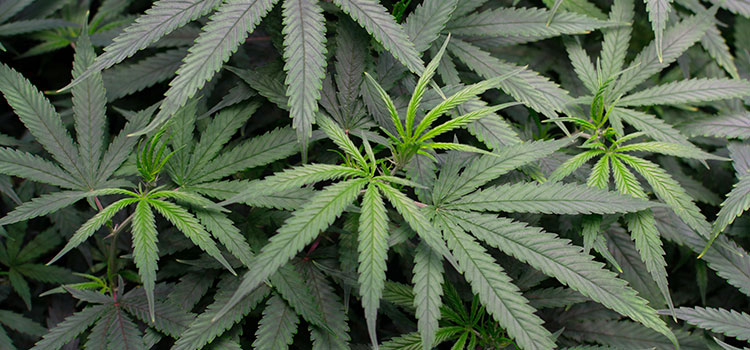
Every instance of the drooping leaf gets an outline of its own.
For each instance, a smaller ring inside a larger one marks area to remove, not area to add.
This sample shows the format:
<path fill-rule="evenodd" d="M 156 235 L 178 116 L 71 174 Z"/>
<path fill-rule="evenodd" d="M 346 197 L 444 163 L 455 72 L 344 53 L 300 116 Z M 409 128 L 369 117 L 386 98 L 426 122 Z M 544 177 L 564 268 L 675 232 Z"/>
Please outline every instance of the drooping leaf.
<path fill-rule="evenodd" d="M 253 348 L 261 350 L 277 350 L 287 349 L 292 342 L 292 338 L 297 331 L 297 327 L 299 320 L 298 316 L 294 312 L 279 296 L 274 295 L 267 302 L 256 333 L 256 339 L 253 343 Z"/>

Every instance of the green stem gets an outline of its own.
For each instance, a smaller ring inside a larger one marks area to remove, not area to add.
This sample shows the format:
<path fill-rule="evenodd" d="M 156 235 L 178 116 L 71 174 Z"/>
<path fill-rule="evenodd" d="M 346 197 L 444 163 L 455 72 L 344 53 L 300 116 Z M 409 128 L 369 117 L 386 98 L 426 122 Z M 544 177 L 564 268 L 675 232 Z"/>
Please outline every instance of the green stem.
<path fill-rule="evenodd" d="M 118 237 L 120 232 L 129 224 L 133 217 L 133 214 L 132 214 L 119 224 L 115 226 L 112 230 L 111 234 L 108 236 L 112 238 L 109 249 L 107 269 L 107 274 L 111 289 L 114 290 L 116 289 L 115 282 L 116 267 L 115 263 L 116 263 L 115 257 L 117 253 L 117 248 L 116 246 Z"/>

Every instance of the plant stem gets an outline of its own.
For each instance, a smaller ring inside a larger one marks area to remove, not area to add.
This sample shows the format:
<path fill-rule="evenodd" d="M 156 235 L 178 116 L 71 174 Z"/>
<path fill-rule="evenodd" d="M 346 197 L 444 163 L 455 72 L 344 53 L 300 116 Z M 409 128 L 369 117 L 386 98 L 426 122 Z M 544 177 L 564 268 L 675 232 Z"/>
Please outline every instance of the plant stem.
<path fill-rule="evenodd" d="M 108 268 L 107 274 L 112 290 L 116 289 L 114 282 L 114 277 L 116 270 L 115 262 L 116 263 L 115 257 L 117 253 L 117 248 L 116 246 L 118 237 L 120 232 L 129 224 L 133 217 L 133 213 L 123 221 L 117 225 L 113 228 L 111 234 L 107 236 L 112 238 L 109 248 L 107 270 Z"/>

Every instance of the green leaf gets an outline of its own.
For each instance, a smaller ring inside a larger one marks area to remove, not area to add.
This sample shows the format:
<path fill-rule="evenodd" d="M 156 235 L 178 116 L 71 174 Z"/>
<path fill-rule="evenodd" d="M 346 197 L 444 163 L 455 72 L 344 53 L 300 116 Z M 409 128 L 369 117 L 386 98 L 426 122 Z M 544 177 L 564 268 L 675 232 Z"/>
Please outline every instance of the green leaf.
<path fill-rule="evenodd" d="M 592 257 L 581 253 L 579 248 L 571 245 L 569 241 L 535 228 L 503 218 L 499 218 L 493 215 L 457 212 L 452 211 L 445 215 L 486 243 L 540 270 L 546 274 L 554 277 L 564 284 L 607 307 L 631 318 L 664 335 L 674 341 L 674 336 L 664 322 L 657 316 L 655 311 L 629 287 L 625 281 L 616 278 L 613 272 L 603 269 L 601 263 L 594 261 Z"/>
<path fill-rule="evenodd" d="M 101 74 L 93 74 L 88 78 L 84 80 L 72 89 L 72 98 L 75 129 L 78 146 L 78 151 L 82 165 L 82 169 L 87 183 L 94 184 L 103 150 L 103 145 L 106 117 L 106 99 Z M 80 36 L 75 45 L 75 54 L 73 64 L 73 78 L 80 76 L 93 62 L 96 55 L 88 36 L 84 34 Z"/>
<path fill-rule="evenodd" d="M 39 341 L 34 345 L 33 350 L 56 350 L 61 348 L 86 330 L 98 319 L 111 311 L 110 307 L 105 305 L 98 305 L 89 307 L 68 317 L 63 321 L 59 323 L 53 328 Z"/>
<path fill-rule="evenodd" d="M 519 346 L 525 349 L 549 349 L 555 347 L 551 334 L 542 326 L 543 322 L 539 317 L 534 314 L 535 310 L 531 307 L 510 278 L 479 243 L 453 222 L 446 219 L 442 213 L 436 217 L 440 222 L 444 237 L 457 260 L 460 270 L 471 286 L 474 294 L 478 295 L 482 304 L 498 323 L 503 327 Z"/>
<path fill-rule="evenodd" d="M 676 105 L 692 103 L 699 103 L 738 97 L 742 97 L 750 95 L 750 82 L 739 79 L 712 79 L 705 78 L 701 79 L 692 79 L 672 82 L 643 90 L 624 97 L 618 101 L 618 106 L 639 106 L 662 105 Z"/>
<path fill-rule="evenodd" d="M 708 136 L 724 138 L 733 138 L 746 139 L 750 138 L 750 113 L 746 112 L 739 112 L 737 113 L 725 114 L 713 116 L 708 116 L 696 118 L 684 124 L 679 125 L 678 128 L 684 133 L 690 136 Z"/>
<path fill-rule="evenodd" d="M 450 260 L 451 258 L 443 240 L 441 239 L 440 234 L 427 219 L 417 206 L 414 201 L 410 199 L 403 193 L 384 183 L 376 182 L 376 184 L 383 194 L 409 225 L 429 247 L 437 253 L 444 256 Z"/>
<path fill-rule="evenodd" d="M 587 186 L 605 190 L 609 190 L 610 172 L 610 160 L 611 156 L 608 154 L 604 154 L 596 163 L 592 169 L 592 170 L 587 181 Z"/>
<path fill-rule="evenodd" d="M 500 87 L 518 101 L 522 102 L 538 112 L 550 117 L 557 117 L 556 111 L 562 111 L 566 109 L 566 105 L 572 101 L 567 92 L 546 78 L 531 70 L 524 68 L 521 72 L 500 83 Z M 455 39 L 450 42 L 448 49 L 453 56 L 464 63 L 485 79 L 489 79 L 513 72 L 521 68 L 503 61 L 492 56 L 488 53 L 469 43 L 459 39 Z"/>
<path fill-rule="evenodd" d="M 86 173 L 82 167 L 78 150 L 63 124 L 60 116 L 49 101 L 21 74 L 4 64 L 0 64 L 0 91 L 19 118 L 34 137 L 60 164 L 66 171 L 74 176 L 83 180 L 83 184 L 90 186 L 86 181 Z"/>
<path fill-rule="evenodd" d="M 561 287 L 557 287 L 555 288 L 551 288 L 537 289 L 524 293 L 524 297 L 528 299 L 531 306 L 537 309 L 566 307 L 588 301 L 589 299 L 573 289 Z"/>
<path fill-rule="evenodd" d="M 278 0 L 229 0 L 220 5 L 216 13 L 212 15 L 186 56 L 183 65 L 177 70 L 177 75 L 170 83 L 170 88 L 165 94 L 165 99 L 161 104 L 159 113 L 147 128 L 138 133 L 144 133 L 152 130 L 163 123 L 175 113 L 201 88 L 205 85 L 245 40 Z"/>
<path fill-rule="evenodd" d="M 112 318 L 106 333 L 107 341 L 112 347 L 109 348 L 119 348 L 125 350 L 146 350 L 145 343 L 143 342 L 142 333 L 136 324 L 125 313 L 120 311 L 119 307 L 115 307 L 115 310 L 111 311 L 108 316 Z M 98 322 L 102 322 L 105 320 L 103 319 Z"/>
<path fill-rule="evenodd" d="M 369 74 L 365 72 L 365 76 L 367 80 L 368 84 L 367 86 L 371 86 L 377 91 L 387 110 L 390 115 L 391 120 L 396 130 L 399 135 L 406 135 L 404 128 L 393 101 L 388 94 L 378 82 Z"/>
<path fill-rule="evenodd" d="M 349 349 L 349 343 L 350 339 L 346 311 L 337 294 L 325 277 L 314 265 L 315 264 L 311 261 L 297 263 L 297 267 L 305 280 L 311 294 L 312 298 L 321 308 L 321 316 L 328 330 L 317 327 L 311 327 L 311 336 L 313 343 L 313 349 L 318 350 L 338 350 Z"/>
<path fill-rule="evenodd" d="M 427 350 L 432 349 L 435 341 L 435 337 L 439 326 L 438 322 L 441 316 L 440 309 L 442 305 L 441 297 L 443 293 L 443 268 L 441 256 L 432 251 L 426 244 L 421 243 L 417 248 L 414 260 L 413 276 L 414 290 L 414 294 L 411 300 L 416 311 L 415 314 L 418 321 L 418 328 L 423 345 L 422 350 Z"/>
<path fill-rule="evenodd" d="M 41 337 L 47 333 L 47 329 L 41 326 L 35 322 L 17 313 L 5 310 L 0 310 L 0 323 L 15 331 L 29 335 Z"/>
<path fill-rule="evenodd" d="M 182 59 L 186 56 L 188 50 L 180 48 L 154 54 L 135 63 L 119 65 L 102 73 L 102 77 L 107 94 L 107 100 L 113 101 L 140 91 L 164 81 L 174 76 L 175 73 L 182 63 Z"/>
<path fill-rule="evenodd" d="M 728 225 L 729 225 L 744 212 L 750 209 L 750 175 L 745 175 L 739 178 L 739 182 L 734 185 L 734 187 L 725 200 L 721 205 L 721 208 L 713 225 L 712 236 L 716 236 L 725 230 Z"/>
<path fill-rule="evenodd" d="M 120 34 L 114 38 L 112 43 L 104 48 L 104 53 L 97 58 L 93 65 L 89 67 L 85 73 L 77 77 L 77 81 L 72 82 L 69 86 L 76 84 L 90 75 L 113 66 L 152 44 L 169 33 L 193 20 L 205 15 L 220 4 L 222 0 L 160 0 L 155 2 L 151 8 L 138 18 Z"/>
<path fill-rule="evenodd" d="M 578 77 L 583 83 L 586 88 L 591 93 L 595 94 L 599 87 L 599 77 L 595 68 L 587 52 L 582 48 L 580 43 L 576 40 L 566 40 L 565 44 L 568 56 Z"/>
<path fill-rule="evenodd" d="M 701 40 L 701 44 L 718 65 L 722 67 L 733 79 L 740 79 L 740 77 L 732 53 L 716 23 L 715 23 L 710 26 Z M 703 8 L 701 11 L 705 11 Z"/>
<path fill-rule="evenodd" d="M 620 267 L 620 278 L 628 282 L 630 286 L 638 292 L 639 296 L 649 301 L 650 305 L 655 308 L 666 306 L 664 299 L 658 285 L 655 282 L 634 243 L 631 235 L 623 228 L 618 224 L 615 223 L 602 233 L 602 237 L 606 237 L 606 243 L 605 250 L 611 254 Z"/>
<path fill-rule="evenodd" d="M 420 53 L 426 51 L 435 40 L 437 40 L 450 18 L 459 0 L 426 0 L 419 4 L 410 14 L 406 19 L 403 26 L 408 36 L 414 44 L 416 50 Z"/>
<path fill-rule="evenodd" d="M 252 250 L 245 238 L 245 237 L 226 214 L 214 211 L 200 210 L 196 210 L 195 213 L 197 218 L 200 222 L 220 243 L 226 247 L 228 251 L 242 262 L 245 266 L 249 266 L 253 255 Z"/>
<path fill-rule="evenodd" d="M 232 273 L 234 274 L 234 271 L 229 263 L 227 262 L 206 230 L 193 215 L 183 208 L 175 204 L 161 200 L 151 198 L 147 200 L 150 206 L 157 210 L 161 215 L 169 221 L 181 232 L 195 244 L 219 262 Z"/>
<path fill-rule="evenodd" d="M 201 133 L 200 139 L 195 145 L 192 150 L 188 165 L 188 170 L 186 177 L 190 180 L 195 173 L 200 174 L 222 149 L 223 145 L 230 141 L 238 129 L 242 127 L 258 108 L 259 104 L 253 103 L 240 106 L 228 108 L 221 111 Z M 192 140 L 192 133 L 189 138 Z"/>
<path fill-rule="evenodd" d="M 691 227 L 705 237 L 709 237 L 711 229 L 709 224 L 692 199 L 676 181 L 657 165 L 647 160 L 632 156 L 623 154 L 615 154 L 615 156 L 630 166 L 645 178 L 651 186 L 658 197 L 668 205 Z"/>
<path fill-rule="evenodd" d="M 214 302 L 209 305 L 204 312 L 197 317 L 175 343 L 172 350 L 188 350 L 199 349 L 210 343 L 219 336 L 228 330 L 236 323 L 240 321 L 266 297 L 270 293 L 270 289 L 264 285 L 260 285 L 259 287 L 238 300 L 228 312 L 222 312 L 221 310 L 227 303 L 234 294 L 234 290 L 240 282 L 233 278 L 230 283 L 220 283 L 218 291 L 214 297 Z M 224 317 L 215 317 L 220 314 Z M 215 323 L 211 320 L 216 318 Z"/>
<path fill-rule="evenodd" d="M 631 37 L 632 30 L 632 26 L 628 25 L 602 29 L 603 35 L 603 39 L 601 53 L 601 74 L 602 81 L 606 81 L 613 77 L 621 71 L 624 64 L 625 58 Z M 609 18 L 612 22 L 632 23 L 634 15 L 634 0 L 616 0 L 611 7 Z"/>
<path fill-rule="evenodd" d="M 695 307 L 693 308 L 683 307 L 675 309 L 676 317 L 700 328 L 711 330 L 712 332 L 719 333 L 742 340 L 746 340 L 750 339 L 750 316 L 746 313 L 733 310 L 728 310 L 721 308 L 711 308 Z"/>
<path fill-rule="evenodd" d="M 322 81 L 325 76 L 326 59 L 325 34 L 325 22 L 321 8 L 316 0 L 284 0 L 283 8 L 284 59 L 286 63 L 284 68 L 287 73 L 286 81 L 288 101 L 291 115 L 293 119 L 293 126 L 297 131 L 298 140 L 304 145 L 311 136 L 312 130 L 312 125 L 315 121 L 315 115 L 318 109 L 318 102 L 322 85 Z"/>
<path fill-rule="evenodd" d="M 644 0 L 649 16 L 649 21 L 651 22 L 655 37 L 655 46 L 657 51 L 657 55 L 660 62 L 662 61 L 663 43 L 664 32 L 671 9 L 671 0 Z"/>
<path fill-rule="evenodd" d="M 700 150 L 693 147 L 675 143 L 661 142 L 655 141 L 657 142 L 645 142 L 625 145 L 617 148 L 617 152 L 652 152 L 679 157 L 703 160 L 711 159 L 712 160 L 729 160 L 729 159 L 711 154 Z"/>
<path fill-rule="evenodd" d="M 308 244 L 312 242 L 320 232 L 330 226 L 337 217 L 343 213 L 345 207 L 353 202 L 367 183 L 368 179 L 352 179 L 331 185 L 316 194 L 305 206 L 294 212 L 290 218 L 286 220 L 284 224 L 255 257 L 249 271 L 243 277 L 242 282 L 230 300 L 225 304 L 220 312 L 212 317 L 216 320 L 229 310 L 245 296 L 260 285 L 264 281 L 290 260 Z"/>
<path fill-rule="evenodd" d="M 32 306 L 31 301 L 31 293 L 29 285 L 27 281 L 23 277 L 17 269 L 11 268 L 8 272 L 8 278 L 12 288 L 21 298 L 28 309 L 31 310 Z"/>
<path fill-rule="evenodd" d="M 133 259 L 138 269 L 148 302 L 149 317 L 151 322 L 155 322 L 154 307 L 154 291 L 156 279 L 157 263 L 159 258 L 158 254 L 157 239 L 157 232 L 154 215 L 151 209 L 146 201 L 139 201 L 133 214 L 132 225 L 133 255 Z"/>
<path fill-rule="evenodd" d="M 578 34 L 587 33 L 592 30 L 608 26 L 621 24 L 607 22 L 572 12 L 559 12 L 555 14 L 553 20 L 548 23 L 550 16 L 550 10 L 535 8 L 498 8 L 480 12 L 459 18 L 450 22 L 446 29 L 455 35 L 470 36 L 521 36 L 547 38 L 564 34 Z"/>
<path fill-rule="evenodd" d="M 266 194 L 266 192 L 277 192 L 299 187 L 310 183 L 356 176 L 368 176 L 361 170 L 343 166 L 324 164 L 309 164 L 278 172 L 273 175 L 268 177 L 236 195 L 221 203 L 223 205 L 251 200 L 253 197 Z"/>
<path fill-rule="evenodd" d="M 292 342 L 292 338 L 297 331 L 297 326 L 299 322 L 299 318 L 289 306 L 279 296 L 274 295 L 267 302 L 256 333 L 256 339 L 253 343 L 253 348 L 261 350 L 278 350 L 287 349 Z"/>
<path fill-rule="evenodd" d="M 583 342 L 592 342 L 611 346 L 617 349 L 655 349 L 664 350 L 676 348 L 675 344 L 666 340 L 662 335 L 633 322 L 612 320 L 595 320 L 597 321 L 577 322 L 565 322 L 565 329 L 566 334 Z M 680 349 L 687 350 L 699 350 L 706 349 L 706 342 L 698 336 L 692 336 L 685 331 L 679 330 L 675 330 L 675 341 L 679 341 Z"/>
<path fill-rule="evenodd" d="M 439 50 L 426 67 L 422 73 L 412 93 L 406 112 L 406 122 L 405 129 L 407 137 L 418 136 L 422 133 L 414 130 L 414 123 L 418 109 L 428 85 L 431 82 L 441 58 L 445 52 L 445 50 L 450 39 L 450 34 L 449 34 L 442 45 Z M 420 127 L 423 122 L 431 123 L 432 120 L 427 121 L 430 114 L 429 112 L 419 124 Z M 446 111 L 451 108 L 445 108 Z"/>
<path fill-rule="evenodd" d="M 494 186 L 465 196 L 444 206 L 447 208 L 465 210 L 515 212 L 530 213 L 579 214 L 606 214 L 622 212 L 634 212 L 653 207 L 654 203 L 609 191 L 592 188 L 577 184 L 546 183 L 542 184 L 521 182 L 507 185 Z"/>
<path fill-rule="evenodd" d="M 452 176 L 445 176 L 441 173 L 433 193 L 433 203 L 438 204 L 453 201 L 471 192 L 490 181 L 517 168 L 550 155 L 571 142 L 567 139 L 554 141 L 537 141 L 517 144 L 497 149 L 494 155 L 484 155 L 471 162 L 461 174 L 456 178 Z"/>
<path fill-rule="evenodd" d="M 318 121 L 320 127 L 335 144 L 348 155 L 354 158 L 359 166 L 360 167 L 365 170 L 369 169 L 368 163 L 348 136 L 333 120 L 322 114 L 318 114 Z"/>
<path fill-rule="evenodd" d="M 389 52 L 413 73 L 420 74 L 424 68 L 422 61 L 413 43 L 409 38 L 403 29 L 388 12 L 386 8 L 381 5 L 378 0 L 334 0 L 333 2 L 356 21 L 372 35 Z"/>
<path fill-rule="evenodd" d="M 97 179 L 97 183 L 105 182 L 125 161 L 130 155 L 132 150 L 138 142 L 140 138 L 127 136 L 145 126 L 158 106 L 154 105 L 139 112 L 132 117 L 118 135 L 113 139 L 103 157 L 101 162 Z"/>
<path fill-rule="evenodd" d="M 616 107 L 611 110 L 610 118 L 624 121 L 630 124 L 637 129 L 654 139 L 658 141 L 675 143 L 692 146 L 688 139 L 677 130 L 670 125 L 657 117 L 638 111 Z M 701 149 L 693 146 L 696 151 Z"/>
<path fill-rule="evenodd" d="M 100 228 L 110 220 L 121 210 L 129 205 L 141 201 L 137 198 L 126 198 L 117 201 L 104 208 L 80 227 L 75 233 L 65 246 L 48 264 L 52 264 L 53 263 L 65 254 L 85 241 L 91 236 Z"/>
<path fill-rule="evenodd" d="M 564 163 L 557 167 L 549 176 L 548 181 L 553 182 L 557 182 L 562 180 L 574 172 L 590 160 L 596 157 L 605 153 L 605 151 L 598 149 L 591 150 L 585 151 L 567 159 Z"/>
<path fill-rule="evenodd" d="M 83 186 L 79 179 L 69 174 L 60 168 L 55 164 L 33 154 L 10 148 L 0 147 L 0 173 L 25 178 L 34 181 L 44 183 L 69 189 L 79 189 Z"/>
<path fill-rule="evenodd" d="M 397 337 L 395 337 L 381 345 L 381 350 L 422 350 L 423 346 L 421 340 L 421 335 L 417 332 L 413 332 Z M 464 329 L 460 327 L 447 327 L 445 328 L 439 328 L 436 333 L 435 342 L 433 345 L 437 345 L 446 342 Z"/>
<path fill-rule="evenodd" d="M 662 70 L 675 61 L 678 57 L 703 36 L 710 25 L 715 11 L 707 11 L 706 13 L 687 18 L 667 29 L 664 34 L 661 46 L 662 54 L 658 55 L 658 47 L 656 42 L 652 42 L 639 53 L 628 68 L 621 74 L 609 98 L 613 100 L 619 96 L 626 93 L 647 79 L 652 75 Z"/>
<path fill-rule="evenodd" d="M 297 152 L 299 148 L 293 129 L 287 127 L 272 130 L 262 135 L 247 139 L 229 150 L 224 152 L 211 161 L 204 165 L 198 170 L 191 174 L 190 179 L 185 179 L 186 183 L 203 182 L 217 180 L 243 170 L 267 164 L 277 160 L 285 158 Z"/>
<path fill-rule="evenodd" d="M 373 347 L 377 347 L 376 319 L 384 287 L 388 246 L 387 242 L 388 234 L 388 220 L 386 214 L 386 209 L 377 186 L 371 183 L 364 193 L 359 221 L 358 236 L 359 241 L 358 248 L 359 253 L 358 278 L 360 293 L 367 323 L 368 330 Z"/>
<path fill-rule="evenodd" d="M 154 304 L 153 309 L 149 306 L 149 301 L 144 296 L 145 293 L 144 288 L 138 288 L 130 291 L 118 299 L 122 308 L 138 319 L 161 332 L 175 338 L 179 337 L 188 327 L 196 316 L 170 301 L 158 301 Z M 151 310 L 153 310 L 154 318 L 151 318 Z"/>
<path fill-rule="evenodd" d="M 283 266 L 270 278 L 270 282 L 278 293 L 294 311 L 312 325 L 323 328 L 326 327 L 321 316 L 321 306 L 315 302 L 307 286 L 300 273 L 289 264 Z"/>

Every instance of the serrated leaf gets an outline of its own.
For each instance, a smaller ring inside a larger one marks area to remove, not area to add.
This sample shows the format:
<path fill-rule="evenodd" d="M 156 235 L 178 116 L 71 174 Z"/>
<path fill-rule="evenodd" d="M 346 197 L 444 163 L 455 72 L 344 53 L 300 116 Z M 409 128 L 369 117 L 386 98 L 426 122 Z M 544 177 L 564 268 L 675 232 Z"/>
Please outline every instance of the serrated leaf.
<path fill-rule="evenodd" d="M 388 222 L 385 205 L 376 185 L 370 184 L 364 193 L 359 221 L 358 236 L 359 241 L 358 248 L 359 254 L 358 279 L 368 330 L 373 347 L 377 348 L 376 320 L 382 294 L 385 277 L 388 246 L 387 242 L 388 234 Z"/>
<path fill-rule="evenodd" d="M 326 229 L 344 211 L 345 207 L 353 202 L 367 183 L 368 179 L 352 179 L 331 185 L 316 194 L 305 206 L 294 212 L 290 218 L 286 220 L 284 224 L 255 257 L 249 271 L 244 276 L 241 284 L 232 297 L 214 318 L 218 318 L 229 310 L 245 296 L 290 260 L 308 244 L 312 242 L 322 230 Z"/>
<path fill-rule="evenodd" d="M 178 28 L 206 14 L 219 5 L 222 0 L 159 0 L 143 15 L 138 18 L 119 35 L 115 38 L 111 44 L 104 48 L 104 53 L 98 57 L 92 66 L 88 68 L 86 72 L 78 77 L 78 81 L 84 79 L 89 75 L 108 68 L 122 61 L 148 46 Z M 75 80 L 72 84 L 77 84 Z"/>
<path fill-rule="evenodd" d="M 645 0 L 646 9 L 649 14 L 649 21 L 651 22 L 655 37 L 655 44 L 659 61 L 662 62 L 663 40 L 664 32 L 671 9 L 671 0 Z"/>
<path fill-rule="evenodd" d="M 602 264 L 594 261 L 591 256 L 582 254 L 579 248 L 570 244 L 568 240 L 561 239 L 550 233 L 503 218 L 499 218 L 493 215 L 456 212 L 450 211 L 450 218 L 467 230 L 491 246 L 501 250 L 555 278 L 586 296 L 663 334 L 672 340 L 674 336 L 667 326 L 635 291 L 628 287 L 626 282 L 616 278 L 612 272 L 602 269 Z"/>
<path fill-rule="evenodd" d="M 587 186 L 605 190 L 609 190 L 610 172 L 610 154 L 604 154 L 595 164 L 588 178 L 587 182 Z"/>
<path fill-rule="evenodd" d="M 132 233 L 133 259 L 138 269 L 139 275 L 142 281 L 148 303 L 149 317 L 152 322 L 155 320 L 154 309 L 154 291 L 156 279 L 157 263 L 159 258 L 157 244 L 158 240 L 154 214 L 146 201 L 139 201 L 133 214 L 132 225 Z"/>
<path fill-rule="evenodd" d="M 647 160 L 640 158 L 624 154 L 614 154 L 621 160 L 630 166 L 645 178 L 659 198 L 672 208 L 688 225 L 704 236 L 709 237 L 711 229 L 709 224 L 692 199 L 673 178 L 657 165 Z"/>
<path fill-rule="evenodd" d="M 709 308 L 697 307 L 691 308 L 685 307 L 681 307 L 674 310 L 677 318 L 683 320 L 692 325 L 731 337 L 737 338 L 739 340 L 746 340 L 750 339 L 750 316 L 746 313 L 733 310 L 728 310 L 721 308 Z"/>
<path fill-rule="evenodd" d="M 381 43 L 385 49 L 389 52 L 413 73 L 420 74 L 424 68 L 423 64 L 416 49 L 404 30 L 395 20 L 391 14 L 380 4 L 378 0 L 333 0 L 334 3 L 355 20 Z"/>
<path fill-rule="evenodd" d="M 313 262 L 307 262 L 296 265 L 305 279 L 313 298 L 317 304 L 321 306 L 321 315 L 328 330 L 322 329 L 318 327 L 311 327 L 311 336 L 313 343 L 313 349 L 318 350 L 328 350 L 349 349 L 348 343 L 350 339 L 346 313 L 344 306 L 331 285 L 326 280 L 324 275 L 315 267 Z"/>
<path fill-rule="evenodd" d="M 25 178 L 34 181 L 44 183 L 69 189 L 79 189 L 83 186 L 79 179 L 72 176 L 53 163 L 32 154 L 11 148 L 0 147 L 0 173 Z"/>
<path fill-rule="evenodd" d="M 143 133 L 153 129 L 160 125 L 178 111 L 222 66 L 245 40 L 278 0 L 229 0 L 220 5 L 191 48 L 182 65 L 177 71 L 177 75 L 170 83 L 170 88 L 165 94 L 165 99 L 162 103 L 158 114 L 148 127 L 139 133 Z"/>
<path fill-rule="evenodd" d="M 85 79 L 71 90 L 73 107 L 74 122 L 79 154 L 85 176 L 88 183 L 94 183 L 103 151 L 103 143 L 106 119 L 106 102 L 104 86 L 100 74 L 92 74 L 89 78 Z M 81 75 L 93 62 L 96 55 L 89 39 L 88 35 L 81 35 L 77 41 L 75 47 L 75 54 L 73 64 L 73 79 Z"/>
<path fill-rule="evenodd" d="M 206 210 L 195 210 L 196 217 L 200 222 L 220 243 L 226 247 L 228 251 L 242 262 L 245 266 L 249 266 L 253 255 L 252 251 L 244 236 L 227 215 L 219 212 Z"/>
<path fill-rule="evenodd" d="M 601 54 L 601 69 L 602 81 L 605 81 L 613 77 L 620 72 L 624 63 L 632 32 L 632 26 L 628 25 L 602 29 L 603 34 L 603 38 Z M 610 21 L 628 23 L 633 22 L 634 10 L 634 0 L 615 0 L 610 10 L 609 17 Z"/>
<path fill-rule="evenodd" d="M 101 305 L 89 307 L 68 317 L 53 328 L 39 341 L 34 345 L 33 350 L 55 350 L 59 349 L 82 333 L 87 329 L 98 319 L 106 314 L 111 310 L 109 306 Z"/>
<path fill-rule="evenodd" d="M 624 97 L 617 102 L 619 106 L 674 105 L 693 103 L 698 103 L 746 96 L 750 95 L 750 82 L 739 79 L 692 79 L 668 83 L 643 90 Z"/>
<path fill-rule="evenodd" d="M 173 77 L 187 53 L 187 49 L 175 49 L 170 51 L 161 52 L 138 61 L 137 63 L 119 65 L 102 73 L 102 77 L 107 94 L 107 100 L 112 101 L 143 90 Z M 92 73 L 93 76 L 99 73 Z"/>
<path fill-rule="evenodd" d="M 696 118 L 684 124 L 677 126 L 681 131 L 690 136 L 708 136 L 726 138 L 733 138 L 746 139 L 750 138 L 750 113 L 746 112 L 739 112 L 737 113 L 725 114 L 713 116 L 708 116 L 700 118 Z"/>
<path fill-rule="evenodd" d="M 278 293 L 294 311 L 312 325 L 319 327 L 326 327 L 321 316 L 321 306 L 315 302 L 301 275 L 290 265 L 284 265 L 275 274 L 271 276 L 270 281 L 273 286 Z"/>
<path fill-rule="evenodd" d="M 179 337 L 188 327 L 195 317 L 195 315 L 182 309 L 181 307 L 169 301 L 157 301 L 151 310 L 148 300 L 144 300 L 144 289 L 133 289 L 119 299 L 121 307 L 136 318 L 163 333 L 174 338 Z M 151 318 L 152 309 L 154 318 Z"/>
<path fill-rule="evenodd" d="M 473 292 L 477 295 L 489 314 L 504 328 L 517 344 L 526 349 L 545 349 L 554 348 L 554 343 L 551 334 L 542 326 L 543 322 L 538 316 L 534 315 L 535 311 L 513 283 L 511 279 L 486 251 L 482 246 L 453 222 L 446 220 L 441 214 L 437 216 L 445 238 L 458 263 L 462 273 L 471 286 Z"/>
<path fill-rule="evenodd" d="M 571 12 L 557 12 L 552 21 L 548 22 L 550 15 L 550 10 L 535 8 L 514 8 L 510 7 L 484 11 L 459 18 L 450 22 L 446 29 L 455 35 L 474 36 L 522 36 L 546 38 L 563 34 L 575 34 L 586 33 L 592 30 L 612 25 L 619 25 Z"/>
<path fill-rule="evenodd" d="M 214 302 L 207 307 L 206 310 L 197 317 L 175 343 L 172 350 L 191 350 L 201 348 L 210 343 L 216 338 L 231 328 L 233 325 L 241 320 L 270 293 L 270 289 L 264 285 L 260 286 L 240 299 L 228 312 L 221 312 L 223 317 L 217 318 L 216 322 L 212 322 L 212 319 L 219 314 L 221 309 L 233 295 L 233 291 L 239 283 L 235 278 L 232 282 L 220 284 L 220 288 L 214 298 Z"/>
<path fill-rule="evenodd" d="M 284 0 L 283 5 L 284 58 L 286 63 L 284 68 L 287 73 L 286 80 L 288 101 L 291 115 L 293 119 L 293 126 L 296 130 L 298 140 L 304 145 L 311 136 L 312 130 L 312 125 L 315 121 L 315 115 L 318 109 L 318 102 L 326 67 L 325 26 L 322 10 L 316 0 Z"/>
<path fill-rule="evenodd" d="M 416 51 L 421 53 L 428 49 L 432 43 L 436 40 L 445 27 L 457 5 L 458 0 L 428 0 L 419 4 L 406 19 L 403 26 L 408 36 L 414 44 Z"/>
<path fill-rule="evenodd" d="M 729 159 L 708 153 L 694 147 L 675 143 L 652 141 L 654 142 L 644 142 L 625 145 L 617 148 L 617 152 L 652 152 L 679 157 L 703 160 L 711 159 L 714 160 L 727 160 Z"/>
<path fill-rule="evenodd" d="M 209 234 L 193 215 L 183 208 L 173 203 L 151 198 L 147 200 L 150 206 L 157 210 L 160 214 L 170 222 L 181 232 L 209 255 L 215 259 L 231 272 L 235 273 L 231 266 L 222 255 L 215 243 L 211 238 Z"/>
<path fill-rule="evenodd" d="M 656 42 L 652 42 L 639 53 L 628 68 L 620 76 L 609 98 L 613 100 L 619 96 L 626 93 L 656 73 L 667 67 L 703 36 L 712 22 L 713 14 L 710 10 L 705 13 L 687 18 L 667 29 L 664 34 L 662 42 L 662 54 L 658 55 L 658 50 Z"/>
<path fill-rule="evenodd" d="M 67 172 L 83 180 L 82 185 L 91 186 L 86 180 L 86 173 L 83 169 L 78 151 L 74 144 L 72 139 L 63 124 L 60 116 L 49 101 L 22 75 L 5 64 L 0 64 L 0 91 L 19 118 L 36 140 L 54 157 Z"/>
<path fill-rule="evenodd" d="M 446 208 L 465 210 L 516 212 L 532 212 L 562 214 L 604 214 L 622 212 L 635 212 L 654 206 L 654 203 L 609 191 L 596 189 L 577 184 L 546 183 L 542 184 L 524 182 L 507 185 L 495 186 L 472 193 L 445 205 Z"/>
<path fill-rule="evenodd" d="M 571 140 L 560 140 L 556 141 L 537 141 L 513 145 L 495 150 L 494 155 L 483 155 L 469 164 L 459 177 L 441 175 L 438 179 L 433 196 L 433 202 L 437 204 L 453 201 L 473 191 L 488 182 L 515 169 L 547 156 L 568 144 Z"/>
<path fill-rule="evenodd" d="M 733 189 L 727 196 L 724 202 L 721 204 L 721 208 L 713 225 L 712 236 L 718 235 L 725 230 L 727 226 L 731 224 L 735 219 L 750 208 L 750 175 L 745 175 L 739 178 L 739 182 L 735 184 Z"/>
<path fill-rule="evenodd" d="M 441 297 L 443 293 L 443 268 L 441 256 L 432 251 L 426 244 L 421 243 L 417 248 L 414 260 L 413 276 L 414 290 L 414 294 L 412 299 L 413 305 L 416 310 L 415 314 L 418 321 L 418 329 L 421 337 L 423 350 L 427 350 L 432 349 L 441 315 L 440 309 L 442 305 Z"/>
<path fill-rule="evenodd" d="M 278 296 L 274 295 L 267 302 L 256 333 L 256 339 L 253 343 L 253 348 L 261 350 L 277 350 L 288 349 L 288 346 L 292 343 L 292 339 L 297 330 L 299 319 L 292 309 Z"/>

